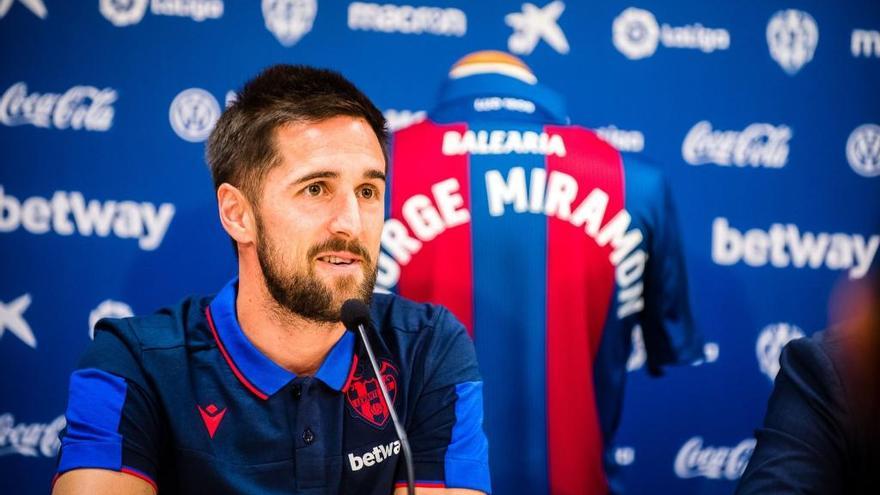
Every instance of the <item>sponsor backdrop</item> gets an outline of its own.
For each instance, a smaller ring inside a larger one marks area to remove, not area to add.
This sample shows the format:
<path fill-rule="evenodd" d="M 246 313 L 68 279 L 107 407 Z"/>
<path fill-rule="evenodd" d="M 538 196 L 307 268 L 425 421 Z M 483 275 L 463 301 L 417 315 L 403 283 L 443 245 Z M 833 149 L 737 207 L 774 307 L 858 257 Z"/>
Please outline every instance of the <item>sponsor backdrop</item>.
<path fill-rule="evenodd" d="M 566 95 L 572 121 L 593 128 L 622 151 L 644 154 L 661 164 L 671 181 L 680 210 L 695 317 L 708 342 L 703 365 L 670 370 L 663 379 L 648 379 L 636 334 L 624 415 L 615 453 L 631 493 L 731 494 L 753 448 L 752 430 L 760 424 L 783 343 L 826 326 L 827 300 L 837 282 L 864 277 L 880 246 L 880 4 L 874 1 L 661 2 L 431 1 L 382 3 L 306 0 L 225 1 L 221 0 L 0 0 L 0 148 L 3 152 L 0 187 L 0 476 L 8 493 L 44 493 L 50 484 L 65 405 L 68 374 L 90 339 L 97 318 L 148 312 L 193 292 L 214 292 L 235 273 L 234 256 L 217 220 L 211 184 L 203 158 L 204 141 L 221 110 L 246 79 L 271 63 L 303 63 L 339 69 L 375 100 L 395 129 L 408 124 L 429 109 L 451 63 L 470 50 L 505 49 L 524 58 L 542 82 Z M 491 452 L 495 455 L 527 455 L 521 452 Z"/>

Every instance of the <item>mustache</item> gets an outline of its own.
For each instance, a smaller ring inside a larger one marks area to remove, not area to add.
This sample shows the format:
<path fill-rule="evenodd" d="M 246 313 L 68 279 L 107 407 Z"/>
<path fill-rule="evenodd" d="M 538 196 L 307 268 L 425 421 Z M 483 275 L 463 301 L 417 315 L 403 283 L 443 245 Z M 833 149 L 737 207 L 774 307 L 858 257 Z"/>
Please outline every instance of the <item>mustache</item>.
<path fill-rule="evenodd" d="M 323 251 L 332 251 L 347 252 L 362 258 L 369 265 L 373 263 L 370 255 L 366 248 L 358 241 L 354 239 L 348 241 L 342 238 L 334 237 L 313 246 L 309 249 L 308 254 L 309 259 L 313 258 Z"/>

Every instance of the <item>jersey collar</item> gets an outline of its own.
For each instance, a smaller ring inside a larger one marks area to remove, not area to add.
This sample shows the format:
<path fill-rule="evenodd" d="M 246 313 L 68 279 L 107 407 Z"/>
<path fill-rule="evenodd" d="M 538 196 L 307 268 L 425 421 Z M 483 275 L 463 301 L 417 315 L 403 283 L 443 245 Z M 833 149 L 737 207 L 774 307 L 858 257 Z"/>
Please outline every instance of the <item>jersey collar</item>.
<path fill-rule="evenodd" d="M 266 356 L 251 343 L 240 327 L 235 308 L 238 279 L 234 278 L 216 295 L 206 311 L 210 329 L 223 356 L 240 382 L 253 393 L 265 400 L 298 376 L 281 367 Z M 330 351 L 315 376 L 337 392 L 341 390 L 350 371 L 354 350 L 355 336 L 350 332 L 345 332 Z"/>
<path fill-rule="evenodd" d="M 530 84 L 513 77 L 500 74 L 478 74 L 446 81 L 440 90 L 438 104 L 428 115 L 433 122 L 445 123 L 486 119 L 503 119 L 566 125 L 570 123 L 562 95 L 539 83 Z M 479 111 L 475 110 L 475 100 L 490 97 L 507 98 L 515 98 L 533 103 L 536 110 L 532 113 L 527 113 L 502 109 Z"/>

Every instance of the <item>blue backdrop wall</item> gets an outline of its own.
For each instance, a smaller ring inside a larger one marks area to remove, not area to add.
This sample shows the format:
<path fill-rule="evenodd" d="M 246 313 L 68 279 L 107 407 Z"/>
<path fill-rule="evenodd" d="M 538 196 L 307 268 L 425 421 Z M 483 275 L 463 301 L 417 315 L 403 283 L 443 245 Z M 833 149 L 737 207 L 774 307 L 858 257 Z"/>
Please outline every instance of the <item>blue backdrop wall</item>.
<path fill-rule="evenodd" d="M 566 95 L 572 121 L 595 129 L 623 151 L 648 155 L 668 173 L 679 206 L 696 322 L 707 337 L 706 363 L 670 372 L 663 379 L 648 379 L 637 345 L 616 456 L 632 493 L 731 494 L 753 447 L 752 430 L 760 424 L 783 342 L 826 326 L 828 297 L 839 282 L 863 277 L 880 246 L 880 9 L 875 0 L 840 2 L 811 1 L 707 2 L 694 1 L 478 2 L 435 0 L 389 4 L 320 0 L 91 0 L 0 0 L 0 407 L 0 476 L 4 493 L 44 493 L 49 487 L 65 405 L 68 375 L 90 339 L 90 327 L 99 317 L 149 312 L 193 292 L 214 292 L 235 273 L 234 257 L 217 220 L 209 174 L 203 160 L 204 141 L 225 102 L 243 82 L 273 63 L 302 63 L 338 69 L 361 87 L 398 128 L 423 115 L 454 60 L 475 49 L 502 49 L 521 55 L 544 83 Z"/>

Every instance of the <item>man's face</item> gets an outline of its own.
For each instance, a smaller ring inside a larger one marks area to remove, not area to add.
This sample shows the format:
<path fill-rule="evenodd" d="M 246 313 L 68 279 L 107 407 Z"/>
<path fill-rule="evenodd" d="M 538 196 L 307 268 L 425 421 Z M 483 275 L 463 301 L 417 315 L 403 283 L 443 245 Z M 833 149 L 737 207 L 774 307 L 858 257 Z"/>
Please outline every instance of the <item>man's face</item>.
<path fill-rule="evenodd" d="M 369 303 L 375 281 L 380 239 L 384 218 L 385 160 L 376 135 L 363 119 L 343 116 L 312 124 L 296 124 L 283 126 L 275 131 L 275 146 L 281 163 L 269 171 L 264 180 L 256 210 L 257 237 L 256 250 L 269 292 L 282 307 L 308 319 L 324 322 L 339 322 L 339 310 L 345 300 L 355 298 Z"/>

